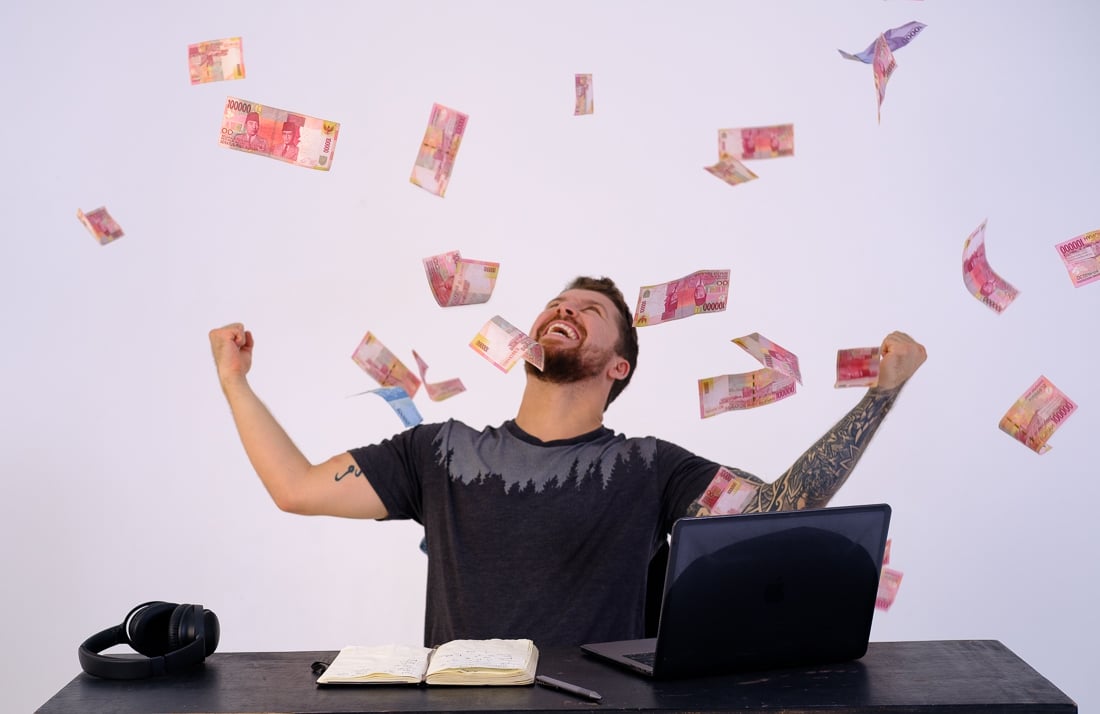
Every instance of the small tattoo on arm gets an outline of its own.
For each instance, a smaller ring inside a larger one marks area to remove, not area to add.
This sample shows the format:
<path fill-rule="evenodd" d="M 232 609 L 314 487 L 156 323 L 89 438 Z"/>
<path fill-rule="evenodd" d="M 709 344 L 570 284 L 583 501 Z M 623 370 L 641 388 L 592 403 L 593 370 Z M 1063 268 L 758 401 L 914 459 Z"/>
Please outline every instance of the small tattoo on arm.
<path fill-rule="evenodd" d="M 355 465 L 349 465 L 343 473 L 337 473 L 334 478 L 337 483 L 347 476 L 351 475 L 356 478 L 364 476 L 363 472 Z"/>

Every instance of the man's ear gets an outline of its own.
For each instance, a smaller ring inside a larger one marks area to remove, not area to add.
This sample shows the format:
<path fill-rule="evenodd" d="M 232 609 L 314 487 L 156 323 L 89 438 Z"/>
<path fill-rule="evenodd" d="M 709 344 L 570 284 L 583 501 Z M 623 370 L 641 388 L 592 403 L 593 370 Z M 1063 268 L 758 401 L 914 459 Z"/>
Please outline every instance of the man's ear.
<path fill-rule="evenodd" d="M 624 358 L 616 356 L 608 367 L 608 376 L 614 380 L 623 380 L 630 374 L 630 363 Z"/>

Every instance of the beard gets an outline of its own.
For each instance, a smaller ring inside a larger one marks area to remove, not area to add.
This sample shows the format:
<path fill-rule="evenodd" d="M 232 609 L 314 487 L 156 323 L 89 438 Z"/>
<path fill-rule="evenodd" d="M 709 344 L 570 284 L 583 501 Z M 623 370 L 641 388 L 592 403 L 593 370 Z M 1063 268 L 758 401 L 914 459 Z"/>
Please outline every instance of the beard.
<path fill-rule="evenodd" d="M 598 376 L 604 368 L 611 353 L 606 351 L 600 353 L 586 352 L 582 345 L 569 349 L 544 349 L 544 367 L 541 371 L 529 362 L 524 362 L 527 375 L 552 384 L 569 384 L 583 381 Z"/>

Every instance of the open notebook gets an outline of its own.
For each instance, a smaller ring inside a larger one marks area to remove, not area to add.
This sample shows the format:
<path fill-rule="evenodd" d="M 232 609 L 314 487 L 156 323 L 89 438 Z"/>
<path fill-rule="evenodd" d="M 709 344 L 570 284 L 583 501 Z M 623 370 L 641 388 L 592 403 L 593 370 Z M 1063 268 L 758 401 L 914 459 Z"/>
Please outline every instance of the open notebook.
<path fill-rule="evenodd" d="M 454 640 L 434 648 L 394 645 L 364 646 L 350 646 L 343 648 L 321 676 L 317 680 L 317 684 L 424 683 L 432 685 L 525 685 L 533 683 L 538 660 L 538 650 L 530 639 L 486 639 L 482 640 Z"/>

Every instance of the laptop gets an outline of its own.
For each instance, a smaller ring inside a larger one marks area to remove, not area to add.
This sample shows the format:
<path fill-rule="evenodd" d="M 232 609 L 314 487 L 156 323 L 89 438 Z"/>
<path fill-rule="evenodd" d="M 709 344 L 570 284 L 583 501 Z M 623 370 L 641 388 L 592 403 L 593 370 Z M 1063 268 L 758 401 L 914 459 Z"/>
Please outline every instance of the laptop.
<path fill-rule="evenodd" d="M 891 511 L 887 503 L 790 511 L 680 519 L 673 524 L 657 638 L 585 644 L 582 651 L 651 677 L 674 678 L 824 664 L 858 659 L 866 654 Z"/>

